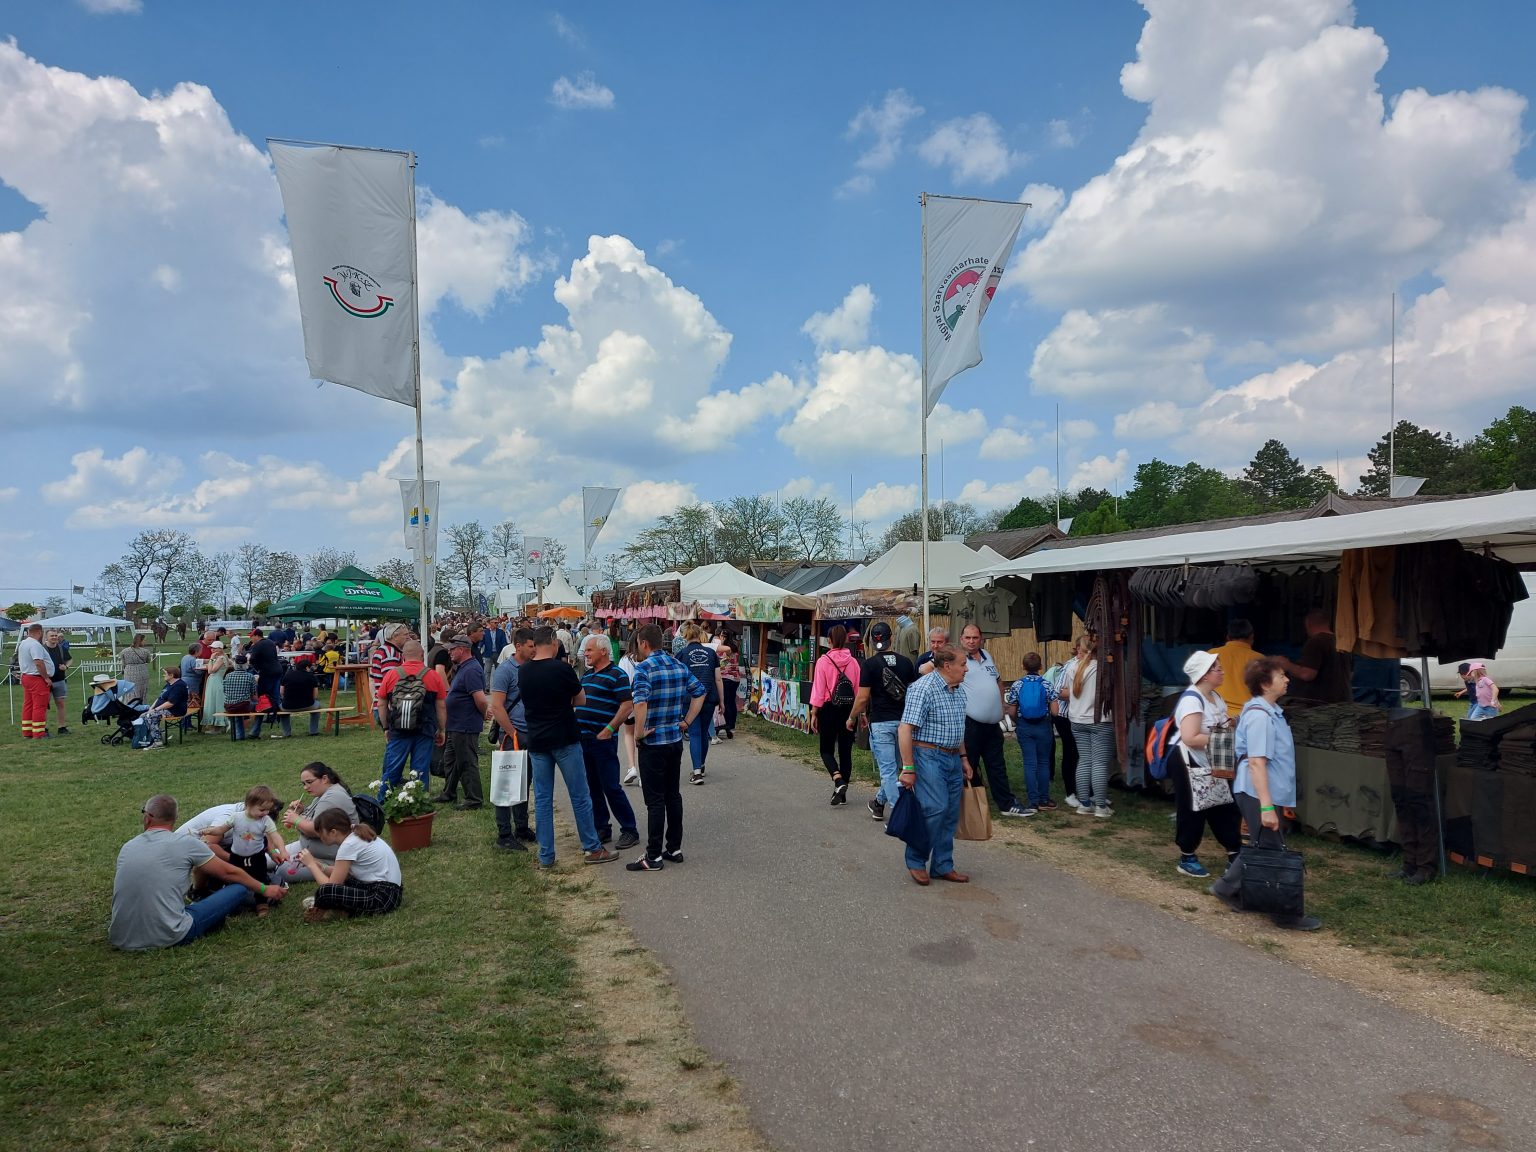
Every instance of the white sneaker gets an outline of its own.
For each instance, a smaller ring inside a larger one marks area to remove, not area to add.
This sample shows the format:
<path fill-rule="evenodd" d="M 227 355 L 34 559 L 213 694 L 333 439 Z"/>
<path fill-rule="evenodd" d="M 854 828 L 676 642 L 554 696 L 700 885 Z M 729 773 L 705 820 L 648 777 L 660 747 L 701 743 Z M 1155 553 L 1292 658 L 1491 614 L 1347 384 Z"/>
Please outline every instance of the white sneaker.
<path fill-rule="evenodd" d="M 640 779 L 637 770 L 630 770 L 625 776 L 622 782 L 626 786 L 638 784 Z"/>
<path fill-rule="evenodd" d="M 304 910 L 309 910 L 314 908 L 315 904 L 315 896 L 308 896 L 304 898 L 303 897 L 302 906 Z"/>
<path fill-rule="evenodd" d="M 1068 794 L 1063 801 L 1066 806 L 1075 810 L 1082 807 L 1075 794 Z"/>
<path fill-rule="evenodd" d="M 1098 818 L 1103 819 L 1108 819 L 1113 817 L 1113 810 L 1108 806 L 1103 806 L 1095 809 L 1093 814 Z"/>

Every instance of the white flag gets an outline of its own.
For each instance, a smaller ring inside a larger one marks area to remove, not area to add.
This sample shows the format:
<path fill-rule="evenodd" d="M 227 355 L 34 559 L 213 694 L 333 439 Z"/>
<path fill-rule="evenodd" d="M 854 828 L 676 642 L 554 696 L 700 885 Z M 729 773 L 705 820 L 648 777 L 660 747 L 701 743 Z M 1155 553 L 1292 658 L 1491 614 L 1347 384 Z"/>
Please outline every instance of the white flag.
<path fill-rule="evenodd" d="M 524 559 L 525 573 L 528 579 L 541 582 L 545 575 L 545 563 L 547 548 L 547 537 L 525 537 L 524 546 Z"/>
<path fill-rule="evenodd" d="M 582 491 L 584 510 L 584 549 L 588 554 L 612 511 L 621 490 L 617 488 L 583 487 Z"/>
<path fill-rule="evenodd" d="M 926 341 L 925 346 L 924 416 L 930 414 L 951 378 L 982 361 L 978 327 L 999 282 L 1029 205 L 1021 203 L 972 200 L 929 195 L 924 197 L 923 212 L 926 259 L 924 272 Z"/>
<path fill-rule="evenodd" d="M 416 480 L 400 480 L 403 516 L 403 530 L 406 547 L 416 554 L 420 544 L 419 517 L 425 517 L 428 556 L 435 556 L 437 551 L 438 531 L 438 518 L 437 513 L 440 485 L 440 481 L 426 481 L 426 500 L 418 499 Z"/>
<path fill-rule="evenodd" d="M 312 376 L 411 406 L 416 404 L 412 350 L 418 324 L 412 282 L 412 177 L 407 153 L 332 146 L 269 142 L 288 225 L 308 365 Z"/>

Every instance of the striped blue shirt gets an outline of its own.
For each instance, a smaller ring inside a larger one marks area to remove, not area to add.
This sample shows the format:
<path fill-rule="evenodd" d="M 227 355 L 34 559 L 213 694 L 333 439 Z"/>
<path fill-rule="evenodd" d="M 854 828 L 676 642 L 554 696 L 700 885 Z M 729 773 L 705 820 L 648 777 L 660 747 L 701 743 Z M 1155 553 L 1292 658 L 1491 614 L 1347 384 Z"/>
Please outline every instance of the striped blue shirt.
<path fill-rule="evenodd" d="M 631 699 L 631 688 L 628 676 L 617 664 L 610 664 L 600 671 L 587 671 L 581 679 L 586 702 L 575 710 L 582 735 L 595 737 L 611 720 L 622 704 Z"/>
<path fill-rule="evenodd" d="M 653 733 L 644 741 L 652 746 L 679 743 L 682 739 L 681 723 L 691 698 L 705 696 L 705 689 L 681 662 L 671 655 L 663 652 L 654 652 L 637 666 L 631 693 L 636 704 L 647 703 L 646 725 Z"/>
<path fill-rule="evenodd" d="M 964 740 L 967 698 L 963 684 L 951 687 L 936 668 L 909 687 L 901 722 L 915 727 L 914 739 L 948 748 L 962 747 Z"/>

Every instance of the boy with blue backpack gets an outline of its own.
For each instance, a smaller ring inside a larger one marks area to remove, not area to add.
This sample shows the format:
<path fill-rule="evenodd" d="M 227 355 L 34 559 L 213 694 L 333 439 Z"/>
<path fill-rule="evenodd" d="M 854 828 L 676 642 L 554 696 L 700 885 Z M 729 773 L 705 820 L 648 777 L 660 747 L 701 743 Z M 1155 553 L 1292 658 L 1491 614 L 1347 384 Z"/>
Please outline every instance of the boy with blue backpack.
<path fill-rule="evenodd" d="M 1038 653 L 1030 652 L 1023 659 L 1023 676 L 1012 683 L 1005 697 L 1008 713 L 1014 719 L 1024 767 L 1024 778 L 1028 800 L 1023 816 L 1033 816 L 1042 810 L 1053 810 L 1056 806 L 1050 799 L 1049 788 L 1053 755 L 1053 729 L 1052 722 L 1053 694 L 1051 687 L 1041 675 L 1042 661 Z"/>

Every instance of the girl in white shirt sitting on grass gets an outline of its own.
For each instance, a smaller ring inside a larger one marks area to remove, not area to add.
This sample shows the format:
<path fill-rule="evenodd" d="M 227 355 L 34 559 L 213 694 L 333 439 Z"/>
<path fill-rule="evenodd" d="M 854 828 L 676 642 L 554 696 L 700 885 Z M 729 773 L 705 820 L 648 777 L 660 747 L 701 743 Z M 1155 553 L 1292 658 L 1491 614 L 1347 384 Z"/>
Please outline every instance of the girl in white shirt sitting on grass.
<path fill-rule="evenodd" d="M 399 863 L 394 851 L 367 824 L 359 824 L 354 828 L 346 811 L 328 808 L 314 819 L 317 836 L 324 844 L 337 846 L 335 864 L 329 867 L 307 850 L 301 851 L 301 859 L 314 875 L 319 887 L 314 897 L 305 899 L 305 921 L 311 923 L 323 921 L 333 913 L 337 919 L 347 919 L 354 915 L 384 915 L 399 907 L 403 893 Z"/>

